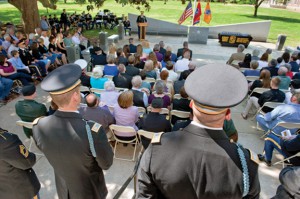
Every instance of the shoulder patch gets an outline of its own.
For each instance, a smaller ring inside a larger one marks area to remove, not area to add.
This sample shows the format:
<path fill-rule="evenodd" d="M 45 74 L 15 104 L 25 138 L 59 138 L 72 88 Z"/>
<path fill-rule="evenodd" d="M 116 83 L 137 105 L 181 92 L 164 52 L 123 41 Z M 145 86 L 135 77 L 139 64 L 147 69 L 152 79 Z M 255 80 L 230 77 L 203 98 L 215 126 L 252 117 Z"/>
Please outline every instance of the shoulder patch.
<path fill-rule="evenodd" d="M 27 149 L 24 145 L 19 145 L 20 153 L 21 154 L 26 158 L 28 157 L 29 153 Z"/>
<path fill-rule="evenodd" d="M 250 155 L 250 159 L 257 164 L 259 164 L 260 160 L 259 162 L 258 155 L 252 151 L 248 149 L 246 150 L 248 150 Z"/>
<path fill-rule="evenodd" d="M 42 116 L 37 118 L 32 122 L 33 126 L 37 124 L 40 119 L 44 117 L 45 116 Z"/>
<path fill-rule="evenodd" d="M 151 143 L 160 143 L 161 141 L 161 137 L 163 133 L 166 133 L 164 132 L 160 132 L 158 133 L 154 133 L 152 138 Z"/>
<path fill-rule="evenodd" d="M 91 130 L 96 133 L 98 133 L 98 132 L 102 125 L 98 123 L 94 123 L 94 124 Z"/>

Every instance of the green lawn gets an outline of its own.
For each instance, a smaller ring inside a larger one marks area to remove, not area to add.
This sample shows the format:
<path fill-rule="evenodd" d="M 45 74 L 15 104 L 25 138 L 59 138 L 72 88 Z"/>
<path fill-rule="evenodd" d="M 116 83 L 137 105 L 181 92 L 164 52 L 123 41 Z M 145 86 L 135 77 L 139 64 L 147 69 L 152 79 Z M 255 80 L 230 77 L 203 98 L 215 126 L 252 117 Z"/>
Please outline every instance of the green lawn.
<path fill-rule="evenodd" d="M 300 44 L 300 35 L 297 27 L 300 22 L 300 13 L 298 13 L 280 9 L 266 8 L 259 8 L 257 18 L 253 17 L 254 7 L 247 5 L 235 5 L 229 4 L 225 5 L 221 3 L 211 3 L 211 10 L 213 19 L 209 25 L 202 23 L 199 25 L 204 26 L 209 26 L 225 24 L 231 24 L 245 22 L 249 22 L 265 20 L 272 20 L 271 30 L 268 38 L 268 42 L 276 42 L 278 34 L 287 34 L 287 45 L 295 46 Z M 166 5 L 161 1 L 154 0 L 151 4 L 151 8 L 150 12 L 145 12 L 146 16 L 164 20 L 176 23 L 186 6 L 181 4 L 181 1 L 169 0 Z M 5 22 L 10 21 L 20 23 L 20 14 L 18 10 L 11 5 L 6 3 L 0 3 L 0 20 Z M 123 14 L 131 13 L 138 14 L 139 12 L 135 7 L 127 5 L 123 7 L 115 2 L 114 0 L 106 0 L 106 1 L 102 9 L 108 9 L 120 16 Z M 49 13 L 61 15 L 60 14 L 63 8 L 67 9 L 67 12 L 71 13 L 75 11 L 78 13 L 86 9 L 86 5 L 79 5 L 74 3 L 70 0 L 68 0 L 70 3 L 65 4 L 60 0 L 58 4 L 58 10 L 49 10 Z M 40 10 L 40 14 L 46 14 L 48 11 L 39 4 Z M 90 36 L 98 35 L 98 31 L 92 31 L 90 32 L 85 32 Z M 182 24 L 187 25 L 191 25 L 191 20 L 187 20 Z M 206 3 L 202 2 L 202 12 L 203 14 Z M 97 10 L 94 10 L 92 13 L 94 16 Z"/>

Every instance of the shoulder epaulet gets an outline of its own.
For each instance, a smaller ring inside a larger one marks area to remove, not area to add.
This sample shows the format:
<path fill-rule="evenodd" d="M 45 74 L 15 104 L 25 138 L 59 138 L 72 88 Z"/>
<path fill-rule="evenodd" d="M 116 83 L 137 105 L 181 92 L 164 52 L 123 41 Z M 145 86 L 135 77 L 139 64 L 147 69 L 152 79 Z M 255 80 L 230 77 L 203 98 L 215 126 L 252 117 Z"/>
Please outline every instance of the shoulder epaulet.
<path fill-rule="evenodd" d="M 37 124 L 41 118 L 45 117 L 46 116 L 42 116 L 37 118 L 32 122 L 33 126 Z"/>
<path fill-rule="evenodd" d="M 258 155 L 257 154 L 249 149 L 246 149 L 249 151 L 250 159 L 257 164 L 259 164 L 260 160 L 259 162 Z"/>
<path fill-rule="evenodd" d="M 154 133 L 152 138 L 151 143 L 160 143 L 161 142 L 161 138 L 162 134 L 166 133 L 164 132 L 160 132 L 158 133 Z"/>

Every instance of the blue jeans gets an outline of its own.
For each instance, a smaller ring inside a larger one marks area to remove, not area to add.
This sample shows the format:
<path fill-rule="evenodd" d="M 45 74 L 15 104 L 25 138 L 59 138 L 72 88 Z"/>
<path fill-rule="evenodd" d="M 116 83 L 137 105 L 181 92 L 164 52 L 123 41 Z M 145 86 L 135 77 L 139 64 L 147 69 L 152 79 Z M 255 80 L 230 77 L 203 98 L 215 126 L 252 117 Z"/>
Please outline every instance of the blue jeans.
<path fill-rule="evenodd" d="M 265 142 L 264 149 L 265 158 L 267 161 L 271 161 L 273 153 L 274 148 L 275 149 L 286 158 L 287 157 L 283 152 L 281 149 L 280 142 L 281 139 L 277 136 L 271 133 L 265 138 Z"/>
<path fill-rule="evenodd" d="M 2 77 L 0 77 L 0 100 L 2 100 L 9 95 L 10 90 L 13 84 L 13 81 L 10 79 Z"/>
<path fill-rule="evenodd" d="M 42 76 L 46 75 L 47 72 L 46 67 L 46 62 L 48 62 L 48 60 L 44 61 L 45 60 L 40 60 L 36 63 L 34 63 L 34 65 L 38 66 L 39 69 L 42 75 Z"/>
<path fill-rule="evenodd" d="M 265 121 L 264 116 L 260 114 L 259 113 L 256 117 L 256 119 L 260 127 L 266 132 L 270 129 L 271 129 L 277 124 L 273 121 L 274 122 L 269 122 Z M 281 132 L 285 130 L 285 128 L 279 126 L 274 129 L 273 128 L 273 132 L 279 135 L 281 135 Z M 297 130 L 298 129 L 290 129 L 291 134 L 295 134 Z"/>
<path fill-rule="evenodd" d="M 21 81 L 23 86 L 25 86 L 29 84 L 29 82 L 32 82 L 32 79 L 30 75 L 24 73 L 18 72 L 13 74 L 9 76 L 6 77 L 12 80 L 19 80 Z"/>

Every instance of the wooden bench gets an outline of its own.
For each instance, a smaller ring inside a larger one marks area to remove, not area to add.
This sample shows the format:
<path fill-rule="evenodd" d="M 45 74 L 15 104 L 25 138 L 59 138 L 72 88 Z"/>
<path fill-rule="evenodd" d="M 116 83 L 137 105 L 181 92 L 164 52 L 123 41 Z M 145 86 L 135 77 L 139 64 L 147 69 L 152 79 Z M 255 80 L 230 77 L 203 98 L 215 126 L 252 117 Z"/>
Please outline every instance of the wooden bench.
<path fill-rule="evenodd" d="M 119 36 L 115 34 L 108 37 L 108 43 L 110 44 L 114 43 L 118 43 L 119 37 Z"/>

